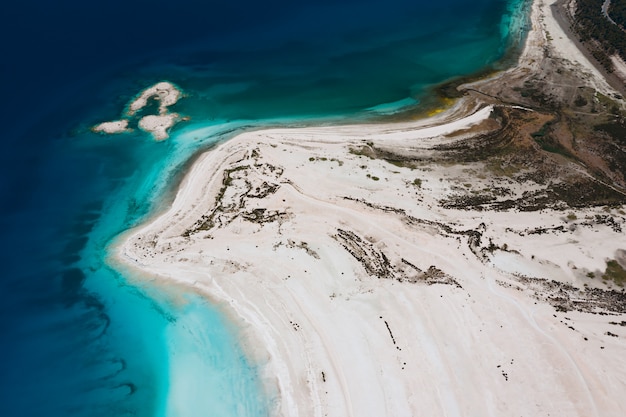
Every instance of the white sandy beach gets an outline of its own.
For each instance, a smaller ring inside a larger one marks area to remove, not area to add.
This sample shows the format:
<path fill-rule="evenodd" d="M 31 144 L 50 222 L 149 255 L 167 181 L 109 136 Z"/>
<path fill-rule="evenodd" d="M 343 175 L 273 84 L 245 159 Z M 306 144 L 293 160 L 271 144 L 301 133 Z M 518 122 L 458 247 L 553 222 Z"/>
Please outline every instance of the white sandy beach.
<path fill-rule="evenodd" d="M 488 122 L 494 107 L 462 101 L 446 112 L 426 120 L 394 124 L 263 130 L 243 134 L 200 156 L 184 180 L 171 207 L 150 222 L 126 233 L 115 246 L 116 261 L 160 279 L 182 283 L 211 298 L 241 327 L 244 347 L 253 361 L 262 365 L 262 378 L 273 401 L 275 416 L 576 416 L 618 417 L 626 415 L 626 327 L 611 323 L 626 322 L 626 315 L 585 298 L 584 288 L 620 295 L 623 289 L 600 279 L 608 260 L 626 261 L 626 215 L 619 209 L 542 210 L 533 212 L 456 209 L 441 204 L 465 190 L 506 189 L 509 197 L 541 189 L 540 185 L 491 178 L 483 163 L 433 164 L 427 162 L 441 144 L 453 144 L 481 130 Z M 533 26 L 519 68 L 532 66 L 538 52 L 548 41 L 544 31 L 550 30 L 553 47 L 584 66 L 583 56 L 558 35 L 546 1 L 533 3 Z M 363 150 L 379 147 L 396 150 L 426 161 L 411 168 L 364 156 Z M 557 308 L 566 298 L 580 309 Z M 591 72 L 590 82 L 601 88 L 608 87 Z"/>
<path fill-rule="evenodd" d="M 605 94 L 613 91 L 600 72 L 577 48 L 576 44 L 570 40 L 565 32 L 560 26 L 558 22 L 553 18 L 551 9 L 559 0 L 539 0 L 534 2 L 535 7 L 539 8 L 538 15 L 543 16 L 535 20 L 541 29 L 543 39 L 551 46 L 553 51 L 559 56 L 570 61 L 579 68 L 582 72 L 587 74 L 587 80 L 592 87 Z M 575 1 L 570 1 L 567 5 L 571 15 L 574 16 L 575 5 Z"/>

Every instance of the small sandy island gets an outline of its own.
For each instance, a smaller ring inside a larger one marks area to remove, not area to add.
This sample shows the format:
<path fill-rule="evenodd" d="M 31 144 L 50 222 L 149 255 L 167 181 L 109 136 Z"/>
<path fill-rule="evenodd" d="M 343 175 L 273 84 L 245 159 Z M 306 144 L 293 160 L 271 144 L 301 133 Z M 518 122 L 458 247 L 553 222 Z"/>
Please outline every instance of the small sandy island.
<path fill-rule="evenodd" d="M 163 114 L 167 113 L 168 107 L 177 103 L 181 96 L 181 91 L 174 85 L 168 82 L 160 82 L 142 91 L 128 106 L 126 113 L 128 116 L 132 116 L 145 107 L 150 99 L 153 98 L 159 101 L 159 114 Z"/>
<path fill-rule="evenodd" d="M 168 130 L 177 122 L 182 119 L 179 114 L 173 112 L 169 112 L 169 107 L 177 103 L 182 96 L 182 92 L 173 84 L 168 82 L 162 81 L 144 90 L 133 100 L 128 105 L 124 115 L 128 119 L 101 123 L 91 128 L 95 132 L 113 134 L 128 132 L 133 131 L 129 127 L 129 119 L 135 118 L 137 114 L 148 105 L 151 99 L 159 101 L 158 114 L 141 116 L 138 121 L 138 127 L 142 130 L 151 134 L 157 142 L 169 138 Z"/>
<path fill-rule="evenodd" d="M 465 86 L 465 95 L 450 109 L 432 118 L 406 123 L 270 130 L 245 133 L 202 155 L 189 170 L 171 207 L 150 222 L 126 233 L 116 244 L 114 262 L 166 281 L 181 283 L 211 298 L 240 325 L 244 346 L 253 361 L 261 365 L 262 378 L 273 401 L 273 416 L 511 416 L 616 417 L 626 415 L 626 296 L 626 246 L 623 177 L 598 161 L 599 144 L 579 140 L 573 148 L 566 139 L 576 137 L 559 124 L 568 117 L 584 123 L 585 112 L 601 118 L 613 91 L 560 31 L 546 2 L 536 0 L 532 9 L 532 28 L 518 66 L 491 79 Z M 559 90 L 591 100 L 570 115 L 553 106 L 552 90 L 555 65 L 562 69 Z"/>
<path fill-rule="evenodd" d="M 132 130 L 128 128 L 129 122 L 128 120 L 120 120 L 116 121 L 104 122 L 93 127 L 92 130 L 95 132 L 110 134 L 114 134 L 128 132 Z"/>

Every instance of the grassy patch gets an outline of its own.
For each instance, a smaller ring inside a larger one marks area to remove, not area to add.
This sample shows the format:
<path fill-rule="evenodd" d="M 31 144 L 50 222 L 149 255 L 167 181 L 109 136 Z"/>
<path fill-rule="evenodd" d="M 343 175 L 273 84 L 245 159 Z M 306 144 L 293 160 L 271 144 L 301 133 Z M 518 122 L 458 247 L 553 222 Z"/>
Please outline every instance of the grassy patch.
<path fill-rule="evenodd" d="M 559 154 L 566 157 L 572 157 L 571 153 L 557 140 L 550 135 L 551 131 L 552 124 L 551 120 L 542 126 L 539 130 L 530 135 L 541 148 L 543 150 L 552 153 Z"/>
<path fill-rule="evenodd" d="M 565 157 L 569 158 L 573 158 L 573 155 L 560 143 L 551 136 L 550 135 L 540 136 L 536 136 L 533 134 L 535 141 L 541 148 L 543 150 L 550 153 L 558 154 Z"/>
<path fill-rule="evenodd" d="M 619 107 L 617 102 L 609 97 L 599 92 L 596 92 L 596 97 L 598 100 L 606 109 L 611 110 L 615 107 Z"/>
<path fill-rule="evenodd" d="M 619 122 L 607 122 L 609 123 L 604 123 L 594 126 L 594 130 L 598 131 L 602 131 L 610 136 L 615 140 L 622 144 L 626 143 L 626 125 Z"/>
<path fill-rule="evenodd" d="M 549 133 L 552 122 L 547 122 L 537 131 L 531 134 L 531 136 L 535 139 L 541 138 L 545 136 Z"/>
<path fill-rule="evenodd" d="M 326 162 L 324 161 L 329 161 L 329 159 L 326 157 L 309 157 L 309 161 L 311 162 L 320 161 Z M 343 165 L 343 161 L 335 158 L 331 158 L 330 161 L 332 162 L 336 162 L 339 166 L 342 166 Z M 352 154 L 352 149 L 351 152 Z"/>
<path fill-rule="evenodd" d="M 574 103 L 575 106 L 579 107 L 583 107 L 587 105 L 588 104 L 588 100 L 585 98 L 579 95 L 575 100 Z"/>
<path fill-rule="evenodd" d="M 359 148 L 352 148 L 354 147 L 349 148 L 349 153 L 354 155 L 361 156 L 365 156 L 371 159 L 375 159 L 375 152 L 368 146 L 363 146 Z"/>
<path fill-rule="evenodd" d="M 626 280 L 626 270 L 615 260 L 607 261 L 607 265 L 606 270 L 602 277 L 605 280 L 609 280 L 614 282 L 617 286 L 623 287 Z"/>
<path fill-rule="evenodd" d="M 625 198 L 623 194 L 609 187 L 591 180 L 582 180 L 577 182 L 556 184 L 549 189 L 551 195 L 551 199 L 564 202 L 573 208 L 579 207 L 609 205 L 623 204 Z"/>
<path fill-rule="evenodd" d="M 500 160 L 494 158 L 490 160 L 486 163 L 486 167 L 489 171 L 498 176 L 502 176 L 512 178 L 522 170 L 523 166 L 516 164 L 510 163 Z"/>
<path fill-rule="evenodd" d="M 371 142 L 367 142 L 366 144 L 358 148 L 352 147 L 349 148 L 349 153 L 359 156 L 363 156 L 372 159 L 379 159 L 397 167 L 415 169 L 415 162 L 409 157 L 394 153 L 390 151 L 378 148 L 375 148 Z"/>

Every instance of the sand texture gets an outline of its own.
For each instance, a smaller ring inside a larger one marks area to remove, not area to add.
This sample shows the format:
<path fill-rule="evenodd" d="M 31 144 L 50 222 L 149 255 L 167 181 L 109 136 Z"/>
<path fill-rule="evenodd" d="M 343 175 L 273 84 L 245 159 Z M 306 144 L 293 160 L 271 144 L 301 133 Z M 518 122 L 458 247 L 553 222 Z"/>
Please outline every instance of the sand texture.
<path fill-rule="evenodd" d="M 626 303 L 622 281 L 626 258 L 626 215 L 621 205 L 579 203 L 599 188 L 622 197 L 619 187 L 598 180 L 581 165 L 558 155 L 544 155 L 531 136 L 549 117 L 531 108 L 469 95 L 437 117 L 406 123 L 266 130 L 241 134 L 199 157 L 183 181 L 171 206 L 151 221 L 121 236 L 115 247 L 116 261 L 157 279 L 186 285 L 216 302 L 241 329 L 243 343 L 252 360 L 261 365 L 262 378 L 272 401 L 275 416 L 579 416 L 616 417 L 626 415 Z M 581 69 L 584 84 L 610 94 L 610 88 L 559 33 L 547 2 L 534 2 L 531 29 L 519 66 L 475 86 L 518 79 L 538 66 L 547 49 L 560 51 Z"/>

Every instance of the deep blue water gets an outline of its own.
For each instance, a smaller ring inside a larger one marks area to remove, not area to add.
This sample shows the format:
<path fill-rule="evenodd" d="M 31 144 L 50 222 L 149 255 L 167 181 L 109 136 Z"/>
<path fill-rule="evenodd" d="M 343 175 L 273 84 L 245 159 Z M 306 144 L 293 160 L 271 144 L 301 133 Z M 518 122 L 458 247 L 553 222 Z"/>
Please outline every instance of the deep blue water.
<path fill-rule="evenodd" d="M 455 76 L 472 73 L 496 62 L 511 44 L 507 7 L 520 0 L 442 0 L 438 2 L 389 0 L 344 0 L 239 2 L 118 0 L 84 2 L 62 0 L 9 2 L 0 14 L 2 102 L 1 121 L 0 229 L 2 233 L 0 258 L 0 416 L 196 416 L 265 415 L 274 400 L 260 388 L 255 369 L 238 347 L 236 328 L 204 300 L 176 289 L 136 285 L 104 262 L 111 239 L 167 203 L 170 192 L 192 154 L 251 125 L 369 117 L 371 108 L 389 103 L 413 103 L 424 100 L 431 85 Z M 128 100 L 142 89 L 161 79 L 177 83 L 188 95 L 175 109 L 192 120 L 176 126 L 169 141 L 156 143 L 142 133 L 106 137 L 87 130 L 94 123 L 117 118 Z"/>

